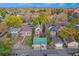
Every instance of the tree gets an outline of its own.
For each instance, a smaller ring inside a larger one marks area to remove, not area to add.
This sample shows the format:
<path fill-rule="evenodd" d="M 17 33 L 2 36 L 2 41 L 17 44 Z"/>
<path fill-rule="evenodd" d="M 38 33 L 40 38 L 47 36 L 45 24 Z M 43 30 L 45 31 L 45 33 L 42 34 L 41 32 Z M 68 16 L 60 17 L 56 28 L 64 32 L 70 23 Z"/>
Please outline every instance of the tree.
<path fill-rule="evenodd" d="M 49 46 L 53 49 L 57 48 L 56 47 L 55 43 L 52 41 L 49 43 Z"/>
<path fill-rule="evenodd" d="M 79 41 L 79 28 L 76 28 L 75 34 L 76 32 L 75 39 L 78 43 Z"/>
<path fill-rule="evenodd" d="M 65 37 L 66 39 L 66 35 L 67 35 L 65 31 L 66 31 L 66 28 L 62 27 L 59 29 L 60 31 L 59 30 L 57 34 L 62 40 L 63 42 Z"/>
<path fill-rule="evenodd" d="M 32 31 L 31 38 L 31 42 L 33 42 L 34 34 L 35 36 L 35 30 L 33 26 Z"/>
<path fill-rule="evenodd" d="M 76 39 L 76 31 L 73 27 L 69 27 L 63 26 L 65 27 L 61 27 L 59 32 L 57 34 L 61 39 L 64 43 L 64 45 L 65 43 L 67 47 L 67 43 L 65 39 L 68 38 L 69 40 L 72 39 L 74 41 L 76 41 L 75 37 Z"/>
<path fill-rule="evenodd" d="M 11 55 L 11 48 L 10 39 L 8 38 L 4 38 L 3 41 L 0 41 L 0 55 L 5 56 Z"/>
<path fill-rule="evenodd" d="M 46 19 L 47 21 L 47 19 L 45 15 L 43 14 L 41 14 L 39 15 L 33 19 L 33 23 L 36 25 L 37 24 L 41 25 L 47 23 Z"/>
<path fill-rule="evenodd" d="M 77 17 L 76 22 L 79 23 L 79 18 L 78 19 Z"/>
<path fill-rule="evenodd" d="M 69 37 L 73 38 L 71 39 L 75 41 L 76 30 L 72 27 L 63 27 L 59 29 L 61 30 L 58 32 L 58 36 L 62 39 L 64 39 L 69 36 Z"/>
<path fill-rule="evenodd" d="M 73 27 L 76 22 L 76 19 L 72 17 L 70 18 L 69 18 L 68 22 L 70 23 L 70 27 Z"/>
<path fill-rule="evenodd" d="M 52 39 L 50 35 L 50 30 L 48 29 L 46 29 L 45 34 L 45 36 L 48 40 L 48 44 L 49 44 L 53 41 L 50 39 Z"/>
<path fill-rule="evenodd" d="M 21 26 L 23 22 L 21 18 L 22 17 L 14 16 L 16 15 L 12 15 L 10 16 L 6 16 L 4 20 L 4 21 L 8 27 L 16 28 L 17 27 Z"/>
<path fill-rule="evenodd" d="M 0 10 L 0 14 L 4 19 L 5 17 L 7 13 L 8 12 L 4 10 Z"/>
<path fill-rule="evenodd" d="M 43 26 L 44 24 L 46 28 L 47 26 L 47 24 L 54 23 L 55 21 L 55 20 L 50 18 L 50 16 L 49 18 L 47 13 L 47 15 L 45 14 L 41 14 L 39 15 L 32 20 L 34 21 L 32 21 L 34 25 L 38 25 L 36 24 Z"/>
<path fill-rule="evenodd" d="M 68 11 L 67 15 L 68 13 L 68 17 L 72 16 L 72 11 Z"/>

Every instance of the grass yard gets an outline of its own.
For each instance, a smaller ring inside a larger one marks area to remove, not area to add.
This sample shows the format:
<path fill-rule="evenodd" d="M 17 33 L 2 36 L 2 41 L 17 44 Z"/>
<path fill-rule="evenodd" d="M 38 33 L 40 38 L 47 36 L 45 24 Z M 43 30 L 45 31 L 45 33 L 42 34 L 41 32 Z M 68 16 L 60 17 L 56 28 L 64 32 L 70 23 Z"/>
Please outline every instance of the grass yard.
<path fill-rule="evenodd" d="M 24 41 L 25 44 L 31 47 L 32 45 L 32 41 L 31 37 L 26 37 Z"/>

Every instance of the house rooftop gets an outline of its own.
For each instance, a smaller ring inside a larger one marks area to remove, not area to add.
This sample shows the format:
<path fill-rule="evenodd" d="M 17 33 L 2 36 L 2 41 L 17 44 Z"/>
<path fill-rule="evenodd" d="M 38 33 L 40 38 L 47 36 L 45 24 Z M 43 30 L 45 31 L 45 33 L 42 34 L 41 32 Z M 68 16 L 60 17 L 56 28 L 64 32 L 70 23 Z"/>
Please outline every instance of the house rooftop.
<path fill-rule="evenodd" d="M 9 30 L 10 34 L 12 32 L 19 32 L 20 30 L 20 28 L 10 28 Z"/>
<path fill-rule="evenodd" d="M 43 44 L 47 45 L 47 38 L 34 38 L 33 41 L 34 46 L 35 45 L 40 44 L 38 45 Z"/>
<path fill-rule="evenodd" d="M 79 24 L 74 24 L 75 27 L 79 27 Z"/>
<path fill-rule="evenodd" d="M 52 40 L 54 43 L 60 43 L 60 44 L 64 42 L 58 37 L 53 37 Z"/>
<path fill-rule="evenodd" d="M 31 31 L 31 27 L 27 24 L 24 24 L 26 25 L 23 25 L 21 30 L 24 31 Z"/>

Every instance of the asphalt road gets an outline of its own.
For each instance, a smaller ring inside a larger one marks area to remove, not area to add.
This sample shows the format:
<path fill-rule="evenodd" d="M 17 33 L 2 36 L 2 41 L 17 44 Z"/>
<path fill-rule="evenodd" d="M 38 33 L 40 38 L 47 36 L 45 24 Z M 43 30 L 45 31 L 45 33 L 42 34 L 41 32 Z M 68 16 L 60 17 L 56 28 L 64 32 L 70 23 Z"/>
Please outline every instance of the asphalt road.
<path fill-rule="evenodd" d="M 66 49 L 60 49 L 48 50 L 13 50 L 12 53 L 13 56 L 72 56 L 73 53 L 78 52 L 79 54 L 79 48 L 68 48 Z"/>

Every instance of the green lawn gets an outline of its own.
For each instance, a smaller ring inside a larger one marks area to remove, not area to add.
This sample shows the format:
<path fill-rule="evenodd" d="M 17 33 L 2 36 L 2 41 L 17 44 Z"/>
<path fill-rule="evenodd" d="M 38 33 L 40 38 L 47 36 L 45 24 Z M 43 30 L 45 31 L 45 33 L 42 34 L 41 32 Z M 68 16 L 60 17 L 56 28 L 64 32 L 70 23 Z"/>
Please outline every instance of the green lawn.
<path fill-rule="evenodd" d="M 32 42 L 31 37 L 26 37 L 24 41 L 25 44 L 29 46 L 32 46 Z"/>

